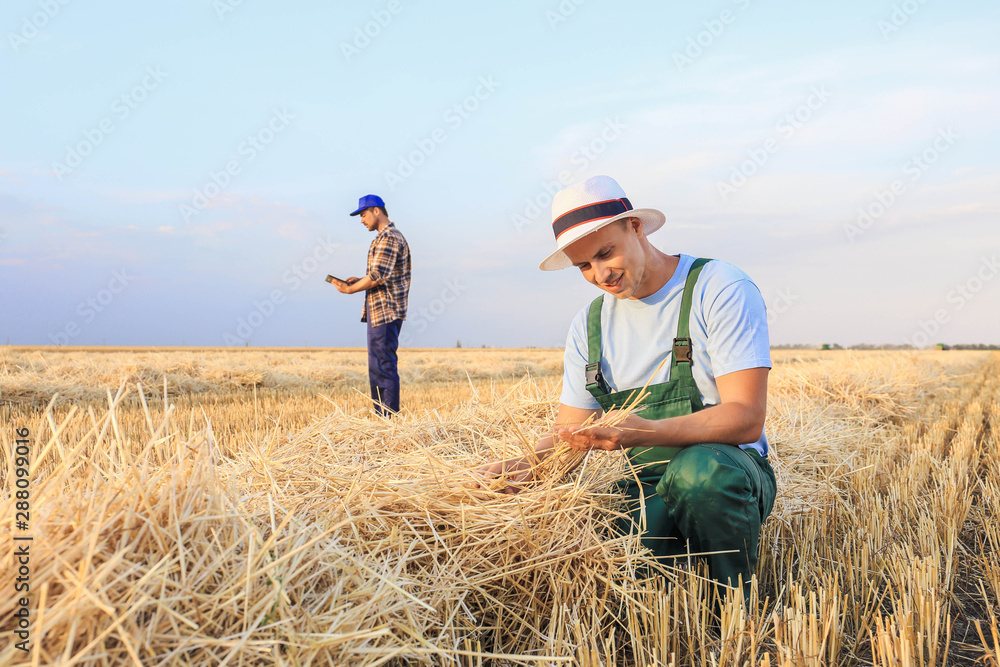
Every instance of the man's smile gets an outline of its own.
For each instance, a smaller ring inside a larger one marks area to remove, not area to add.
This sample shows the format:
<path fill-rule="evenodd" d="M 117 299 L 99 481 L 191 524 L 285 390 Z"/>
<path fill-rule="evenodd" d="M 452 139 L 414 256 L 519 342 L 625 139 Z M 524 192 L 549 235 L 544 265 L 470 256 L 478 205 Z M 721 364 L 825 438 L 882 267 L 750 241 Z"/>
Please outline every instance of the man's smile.
<path fill-rule="evenodd" d="M 620 273 L 613 281 L 606 282 L 602 285 L 604 289 L 610 292 L 616 292 L 621 286 L 622 280 L 624 276 L 624 273 Z"/>

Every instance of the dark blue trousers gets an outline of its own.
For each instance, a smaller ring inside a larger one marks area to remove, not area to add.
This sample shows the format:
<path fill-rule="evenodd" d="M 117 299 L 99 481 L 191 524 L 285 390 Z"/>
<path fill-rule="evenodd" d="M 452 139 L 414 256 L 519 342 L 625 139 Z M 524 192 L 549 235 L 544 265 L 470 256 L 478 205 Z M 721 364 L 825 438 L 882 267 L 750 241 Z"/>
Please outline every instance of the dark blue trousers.
<path fill-rule="evenodd" d="M 380 415 L 390 415 L 399 411 L 400 382 L 398 372 L 397 356 L 398 338 L 403 320 L 394 320 L 383 325 L 373 326 L 368 322 L 367 336 L 370 389 L 376 412 Z"/>

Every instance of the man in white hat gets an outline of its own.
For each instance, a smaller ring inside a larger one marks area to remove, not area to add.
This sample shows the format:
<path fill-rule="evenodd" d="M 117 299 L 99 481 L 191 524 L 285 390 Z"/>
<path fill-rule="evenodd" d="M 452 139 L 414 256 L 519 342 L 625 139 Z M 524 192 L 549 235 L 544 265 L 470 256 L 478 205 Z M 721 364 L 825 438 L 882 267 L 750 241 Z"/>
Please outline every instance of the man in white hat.
<path fill-rule="evenodd" d="M 662 253 L 646 237 L 664 224 L 664 215 L 655 209 L 634 209 L 617 182 L 606 176 L 597 176 L 556 193 L 553 203 L 553 228 L 558 248 L 539 265 L 543 271 L 577 266 L 586 280 L 606 292 L 578 313 L 571 325 L 565 349 L 563 386 L 555 433 L 537 443 L 536 456 L 544 460 L 559 439 L 579 449 L 625 450 L 639 477 L 619 483 L 630 502 L 631 519 L 622 529 L 642 532 L 642 542 L 669 565 L 673 557 L 688 553 L 706 553 L 711 576 L 722 585 L 743 586 L 746 594 L 755 567 L 761 522 L 769 515 L 775 496 L 775 478 L 767 459 L 768 444 L 764 431 L 768 371 L 771 366 L 765 306 L 759 290 L 745 273 L 727 262 Z M 649 397 L 618 428 L 576 428 L 588 419 L 620 406 L 649 380 Z M 509 494 L 531 478 L 531 461 L 520 458 L 496 462 L 482 469 L 487 477 L 503 477 Z"/>

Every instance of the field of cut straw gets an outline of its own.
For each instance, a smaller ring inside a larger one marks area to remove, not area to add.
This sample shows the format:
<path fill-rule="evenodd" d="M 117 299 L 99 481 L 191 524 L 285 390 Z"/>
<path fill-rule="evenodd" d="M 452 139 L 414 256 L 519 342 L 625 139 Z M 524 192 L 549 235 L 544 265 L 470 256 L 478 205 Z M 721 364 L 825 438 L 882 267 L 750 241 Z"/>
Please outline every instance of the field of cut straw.
<path fill-rule="evenodd" d="M 404 413 L 391 422 L 373 417 L 367 403 L 366 353 L 358 350 L 87 350 L 0 348 L 0 440 L 5 462 L 0 472 L 0 665 L 858 665 L 1000 665 L 1000 355 L 980 352 L 774 352 L 767 430 L 779 487 L 775 510 L 765 525 L 754 595 L 745 605 L 731 594 L 716 600 L 696 564 L 653 573 L 638 543 L 608 530 L 621 506 L 611 486 L 625 472 L 619 455 L 593 452 L 572 474 L 557 456 L 518 497 L 470 488 L 470 470 L 493 458 L 522 451 L 551 426 L 560 388 L 560 350 L 403 350 L 400 357 Z M 30 534 L 29 651 L 17 648 L 18 566 L 13 555 Z M 17 527 L 16 430 L 30 432 L 30 527 Z"/>

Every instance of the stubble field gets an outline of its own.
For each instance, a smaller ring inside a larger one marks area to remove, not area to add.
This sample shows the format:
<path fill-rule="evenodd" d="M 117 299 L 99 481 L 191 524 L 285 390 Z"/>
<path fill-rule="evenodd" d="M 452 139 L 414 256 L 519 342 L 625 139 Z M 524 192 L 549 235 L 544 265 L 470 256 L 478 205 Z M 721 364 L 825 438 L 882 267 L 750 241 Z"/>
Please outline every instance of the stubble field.
<path fill-rule="evenodd" d="M 364 350 L 86 350 L 0 347 L 0 442 L 6 463 L 0 469 L 0 665 L 405 665 L 857 665 L 1000 664 L 1000 516 L 1000 355 L 980 352 L 773 352 L 767 427 L 778 484 L 778 501 L 764 528 L 754 597 L 745 606 L 732 596 L 715 602 L 696 566 L 651 573 L 639 544 L 608 530 L 620 508 L 611 485 L 626 472 L 617 454 L 594 453 L 571 475 L 563 454 L 538 471 L 538 481 L 515 497 L 470 487 L 470 470 L 495 457 L 524 450 L 551 426 L 559 393 L 561 350 L 402 350 L 403 414 L 391 423 L 369 413 Z M 20 629 L 17 550 L 30 543 L 28 627 Z M 18 474 L 17 431 L 27 431 L 28 475 Z"/>

